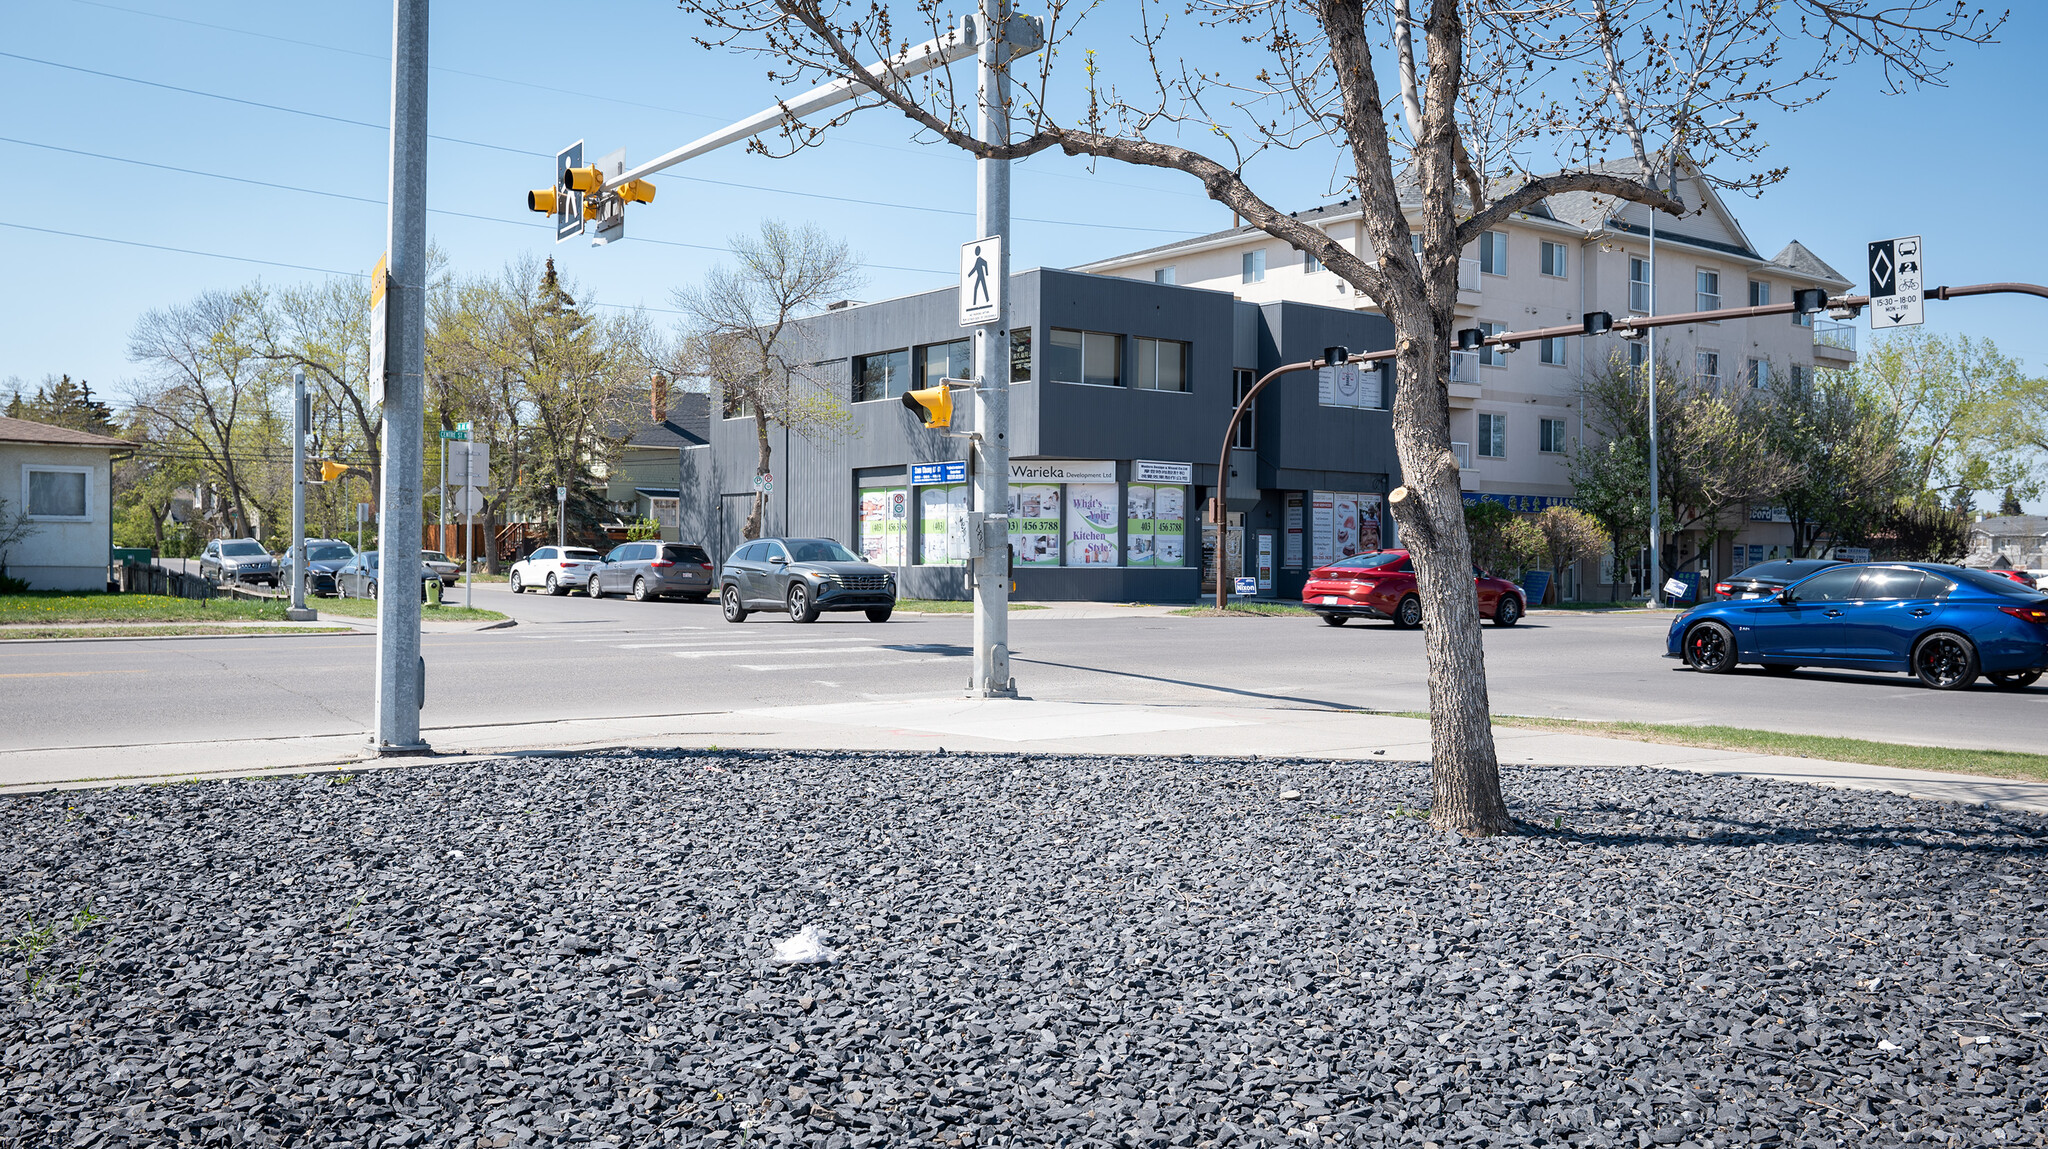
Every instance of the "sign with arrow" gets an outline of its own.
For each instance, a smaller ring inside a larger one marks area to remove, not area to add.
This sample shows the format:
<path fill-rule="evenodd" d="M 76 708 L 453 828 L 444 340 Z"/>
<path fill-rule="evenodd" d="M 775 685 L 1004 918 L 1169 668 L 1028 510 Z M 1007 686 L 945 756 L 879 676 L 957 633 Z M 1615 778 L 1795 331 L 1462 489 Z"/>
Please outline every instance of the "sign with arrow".
<path fill-rule="evenodd" d="M 1870 315 L 1872 330 L 1924 324 L 1924 282 L 1920 235 L 1872 242 L 1868 245 Z"/>

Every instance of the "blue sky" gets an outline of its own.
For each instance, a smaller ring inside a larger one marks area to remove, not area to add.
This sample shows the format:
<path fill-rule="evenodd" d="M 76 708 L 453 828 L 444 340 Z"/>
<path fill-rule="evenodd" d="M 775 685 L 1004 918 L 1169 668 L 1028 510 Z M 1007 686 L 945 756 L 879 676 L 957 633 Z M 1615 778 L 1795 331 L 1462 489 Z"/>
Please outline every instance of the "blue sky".
<path fill-rule="evenodd" d="M 9 34 L 0 46 L 0 153 L 15 173 L 16 207 L 0 234 L 8 274 L 0 277 L 0 379 L 69 372 L 119 396 L 136 369 L 125 358 L 128 333 L 143 312 L 258 279 L 283 284 L 369 269 L 383 246 L 386 133 L 389 81 L 390 5 L 349 1 L 328 5 L 148 0 L 3 0 Z M 670 292 L 717 262 L 726 239 L 768 217 L 815 223 L 846 237 L 868 265 L 864 299 L 945 286 L 960 242 L 972 237 L 973 164 L 947 147 L 913 144 L 907 123 L 883 111 L 865 113 L 823 147 L 782 161 L 728 149 L 664 174 L 657 203 L 632 210 L 627 242 L 602 249 L 555 243 L 545 223 L 524 211 L 524 191 L 547 181 L 556 148 L 580 138 L 593 156 L 621 146 L 636 163 L 765 107 L 775 96 L 762 61 L 703 50 L 690 39 L 701 26 L 666 0 L 616 0 L 601 7 L 444 1 L 434 7 L 429 178 L 430 233 L 461 273 L 491 273 L 525 252 L 552 256 L 589 299 L 667 309 Z M 2048 241 L 2026 205 L 2048 175 L 2037 54 L 2048 38 L 2048 10 L 2024 6 L 1993 47 L 1963 51 L 1946 88 L 1886 97 L 1871 74 L 1851 72 L 1819 108 L 1768 121 L 1772 163 L 1790 165 L 1792 176 L 1759 199 L 1730 202 L 1764 255 L 1795 237 L 1857 281 L 1866 239 L 1922 233 L 1930 284 L 2048 279 Z M 1227 226 L 1230 217 L 1185 176 L 1039 155 L 1015 167 L 1015 267 L 1065 266 Z M 1929 328 L 1989 336 L 2036 372 L 2048 369 L 2048 300 L 1988 300 L 1929 304 Z M 1284 208 L 1307 207 L 1326 198 L 1331 155 L 1281 152 L 1254 162 L 1254 188 Z M 1116 48 L 1126 30 L 1107 17 L 1075 45 Z M 165 252 L 49 231 L 185 249 Z"/>

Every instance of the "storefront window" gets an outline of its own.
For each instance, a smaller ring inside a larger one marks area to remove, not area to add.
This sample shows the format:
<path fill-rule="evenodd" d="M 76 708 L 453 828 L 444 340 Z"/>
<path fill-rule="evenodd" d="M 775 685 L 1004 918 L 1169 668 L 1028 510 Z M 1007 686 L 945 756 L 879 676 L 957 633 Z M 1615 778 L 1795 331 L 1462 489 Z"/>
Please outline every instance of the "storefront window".
<path fill-rule="evenodd" d="M 1029 327 L 1013 329 L 1011 333 L 1011 383 L 1030 382 L 1032 377 L 1032 333 Z"/>
<path fill-rule="evenodd" d="M 1132 483 L 1126 489 L 1126 565 L 1133 567 L 1178 567 L 1184 564 L 1186 488 L 1182 486 L 1158 486 Z"/>
<path fill-rule="evenodd" d="M 1050 331 L 1048 363 L 1053 381 L 1116 386 L 1121 384 L 1121 335 L 1068 330 L 1055 328 Z"/>
<path fill-rule="evenodd" d="M 975 378 L 975 366 L 972 361 L 972 340 L 958 340 L 952 342 L 922 346 L 916 349 L 921 381 L 916 386 L 921 389 L 940 386 L 945 379 L 970 380 Z"/>
<path fill-rule="evenodd" d="M 1070 483 L 1066 485 L 1066 543 L 1067 565 L 1075 567 L 1100 566 L 1115 566 L 1117 561 L 1116 539 L 1119 513 L 1118 485 L 1114 483 Z"/>
<path fill-rule="evenodd" d="M 1352 555 L 1381 549 L 1380 510 L 1382 497 L 1377 494 L 1346 492 L 1311 491 L 1309 511 L 1310 563 L 1318 567 Z"/>
<path fill-rule="evenodd" d="M 854 386 L 854 400 L 858 402 L 900 397 L 910 386 L 910 352 L 905 349 L 854 357 L 853 362 Z"/>
<path fill-rule="evenodd" d="M 879 565 L 898 566 L 906 563 L 907 523 L 907 490 L 901 486 L 864 488 L 860 492 L 859 517 L 859 550 L 865 560 Z"/>
<path fill-rule="evenodd" d="M 963 483 L 943 486 L 918 487 L 921 531 L 920 562 L 925 565 L 963 565 L 967 559 L 967 514 L 968 486 Z"/>
<path fill-rule="evenodd" d="M 1057 484 L 1013 484 L 1009 487 L 1010 507 L 1010 541 L 1016 567 L 1055 567 L 1060 565 L 1061 509 L 1061 488 Z"/>

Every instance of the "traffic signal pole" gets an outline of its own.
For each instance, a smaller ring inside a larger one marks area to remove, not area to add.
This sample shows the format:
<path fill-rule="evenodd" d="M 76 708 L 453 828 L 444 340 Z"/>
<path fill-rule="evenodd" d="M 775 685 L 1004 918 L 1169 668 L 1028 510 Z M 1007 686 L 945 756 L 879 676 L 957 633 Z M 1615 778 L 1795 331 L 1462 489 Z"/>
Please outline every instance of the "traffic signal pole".
<path fill-rule="evenodd" d="M 420 714 L 424 693 L 424 666 L 420 651 L 421 585 L 426 244 L 425 211 L 428 91 L 428 0 L 394 0 L 394 22 L 387 230 L 388 274 L 384 358 L 379 583 L 373 752 L 382 755 L 418 754 L 430 750 L 420 737 Z"/>
<path fill-rule="evenodd" d="M 978 457 L 972 475 L 978 546 L 973 546 L 973 674 L 968 691 L 969 697 L 1017 697 L 1007 642 L 1009 575 L 1008 429 L 1010 372 L 1009 354 L 1010 200 L 1009 160 L 984 156 L 977 158 L 976 235 L 1001 237 L 994 274 L 1000 286 L 995 317 L 975 330 L 976 377 L 972 450 Z M 1008 0 L 983 0 L 978 51 L 978 135 L 987 145 L 1005 146 L 1010 140 L 1009 86 L 1004 32 L 1010 17 Z"/>
<path fill-rule="evenodd" d="M 291 559 L 292 581 L 287 618 L 294 621 L 312 621 L 318 616 L 306 606 L 305 595 L 308 579 L 305 548 L 305 526 L 306 440 L 310 418 L 303 368 L 294 368 L 294 379 L 292 462 L 293 483 L 292 492 L 292 536 Z"/>

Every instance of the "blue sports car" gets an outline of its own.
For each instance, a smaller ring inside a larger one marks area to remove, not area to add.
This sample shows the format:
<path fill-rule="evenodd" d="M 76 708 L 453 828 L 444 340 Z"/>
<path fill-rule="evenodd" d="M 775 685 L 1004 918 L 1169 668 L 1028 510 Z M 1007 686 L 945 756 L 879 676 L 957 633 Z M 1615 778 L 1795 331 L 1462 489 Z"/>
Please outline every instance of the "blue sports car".
<path fill-rule="evenodd" d="M 2019 689 L 2032 685 L 2048 668 L 2048 593 L 1978 570 L 1934 563 L 1862 563 L 1830 567 L 1783 588 L 1774 596 L 1707 603 L 1685 612 L 1671 623 L 1666 655 L 1705 673 L 1727 673 L 1741 663 L 1760 664 L 1767 672 L 1786 673 L 1803 666 L 1913 673 L 1935 689 L 1962 689 L 1982 675 L 1998 688 Z"/>

